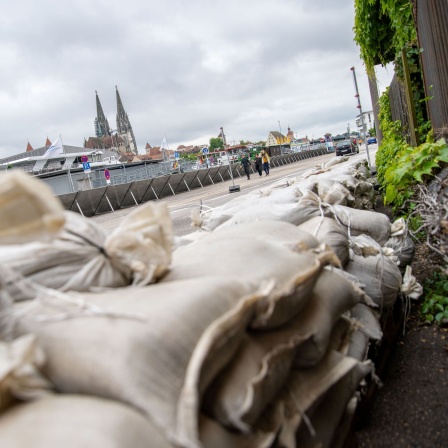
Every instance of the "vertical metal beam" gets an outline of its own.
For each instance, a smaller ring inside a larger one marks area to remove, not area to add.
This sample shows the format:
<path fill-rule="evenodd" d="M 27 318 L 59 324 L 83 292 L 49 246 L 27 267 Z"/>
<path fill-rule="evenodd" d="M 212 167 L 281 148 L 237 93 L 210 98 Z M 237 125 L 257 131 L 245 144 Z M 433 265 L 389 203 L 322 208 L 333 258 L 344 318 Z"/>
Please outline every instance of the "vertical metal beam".
<path fill-rule="evenodd" d="M 115 210 L 113 208 L 111 203 L 109 199 L 105 193 L 105 197 L 113 213 Z"/>
<path fill-rule="evenodd" d="M 79 211 L 84 218 L 84 215 L 80 206 L 77 200 L 75 202 L 77 206 Z"/>
<path fill-rule="evenodd" d="M 151 185 L 150 187 L 151 189 L 152 190 L 154 195 L 155 195 L 156 199 L 159 200 L 159 198 L 154 189 Z"/>
<path fill-rule="evenodd" d="M 184 181 L 186 188 L 187 186 L 188 191 L 191 191 L 188 185 L 189 184 L 187 184 L 185 179 L 183 179 L 183 183 Z"/>
<path fill-rule="evenodd" d="M 131 190 L 130 193 L 132 197 L 134 200 L 134 201 L 137 206 L 139 205 L 137 201 L 132 192 Z"/>

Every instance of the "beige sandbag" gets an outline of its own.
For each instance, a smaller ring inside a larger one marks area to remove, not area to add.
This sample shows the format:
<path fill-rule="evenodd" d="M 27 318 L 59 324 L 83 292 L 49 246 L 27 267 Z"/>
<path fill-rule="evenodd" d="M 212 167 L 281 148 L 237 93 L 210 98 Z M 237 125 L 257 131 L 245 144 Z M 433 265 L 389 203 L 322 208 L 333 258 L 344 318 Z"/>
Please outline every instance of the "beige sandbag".
<path fill-rule="evenodd" d="M 281 244 L 251 237 L 242 233 L 235 235 L 231 238 L 227 235 L 213 232 L 193 245 L 180 247 L 173 254 L 173 261 L 169 273 L 159 281 L 168 282 L 190 278 L 199 278 L 209 273 L 218 273 L 231 284 L 236 279 L 241 279 L 259 284 L 272 283 L 274 287 L 270 295 L 258 306 L 255 318 L 251 326 L 255 328 L 271 329 L 280 326 L 292 318 L 306 303 L 323 266 L 329 263 L 339 263 L 332 252 L 325 252 L 319 255 L 304 251 L 297 253 L 292 251 Z"/>
<path fill-rule="evenodd" d="M 222 238 L 232 238 L 241 235 L 247 235 L 252 238 L 258 238 L 274 242 L 283 243 L 289 247 L 304 250 L 318 247 L 321 241 L 312 236 L 310 232 L 303 230 L 299 227 L 289 223 L 280 221 L 258 221 L 241 224 L 237 228 L 233 227 L 228 228 L 222 227 L 215 230 L 214 234 Z"/>
<path fill-rule="evenodd" d="M 247 335 L 232 360 L 213 382 L 205 394 L 203 407 L 205 411 L 225 426 L 232 427 L 248 434 L 255 423 L 268 405 L 276 396 L 283 386 L 290 372 L 296 348 L 310 336 L 306 334 L 300 334 L 294 325 L 287 325 L 276 330 Z"/>
<path fill-rule="evenodd" d="M 151 422 L 135 410 L 120 403 L 108 400 L 93 397 L 77 395 L 56 395 L 30 403 L 15 406 L 1 416 L 0 421 L 0 439 L 2 448 L 143 448 L 168 448 L 172 447 L 164 437 L 162 431 L 154 426 Z"/>
<path fill-rule="evenodd" d="M 377 341 L 382 340 L 382 332 L 377 313 L 369 307 L 363 304 L 358 304 L 350 310 L 350 314 L 354 322 L 355 329 L 350 336 L 350 341 L 348 346 L 347 355 L 352 357 L 362 362 L 366 360 L 370 343 L 372 340 Z"/>
<path fill-rule="evenodd" d="M 265 413 L 268 415 L 262 417 L 255 428 L 248 434 L 243 434 L 227 429 L 216 421 L 202 414 L 199 421 L 200 429 L 200 438 L 203 448 L 269 448 L 273 446 L 282 423 L 281 407 L 276 409 Z"/>
<path fill-rule="evenodd" d="M 391 226 L 389 218 L 384 214 L 366 210 L 360 210 L 339 205 L 334 205 L 333 210 L 337 218 L 347 229 L 350 236 L 354 236 L 364 234 L 369 236 L 375 240 L 378 244 L 382 245 L 389 239 Z"/>
<path fill-rule="evenodd" d="M 25 401 L 37 398 L 46 395 L 51 389 L 51 385 L 43 376 L 40 370 L 45 360 L 43 351 L 38 345 L 35 337 L 28 334 L 8 342 L 0 341 L 0 413 L 14 402 L 15 399 Z"/>
<path fill-rule="evenodd" d="M 314 217 L 298 226 L 302 230 L 308 232 L 317 238 L 318 241 L 326 244 L 330 247 L 340 260 L 342 266 L 345 266 L 349 259 L 349 246 L 347 232 L 337 221 L 331 218 L 321 217 Z"/>
<path fill-rule="evenodd" d="M 321 179 L 316 183 L 319 197 L 321 198 L 323 202 L 330 204 L 337 204 L 346 205 L 352 203 L 354 199 L 349 190 L 340 183 L 330 179 Z"/>
<path fill-rule="evenodd" d="M 398 265 L 403 269 L 412 263 L 415 251 L 415 245 L 411 237 L 409 236 L 407 223 L 405 222 L 404 218 L 401 218 L 392 223 L 391 228 L 391 235 L 384 245 L 384 247 L 392 248 L 398 258 Z"/>
<path fill-rule="evenodd" d="M 300 345 L 298 347 L 295 354 L 294 367 L 301 368 L 313 366 L 321 360 L 328 348 L 332 329 L 343 313 L 349 310 L 358 303 L 366 300 L 366 295 L 363 291 L 339 274 L 330 270 L 324 269 L 321 274 L 314 288 L 311 299 L 306 306 L 291 323 L 301 334 L 311 334 L 310 338 Z"/>
<path fill-rule="evenodd" d="M 107 236 L 101 228 L 92 221 L 72 212 L 66 212 L 66 225 L 56 239 L 50 243 L 37 242 L 15 246 L 0 246 L 0 263 L 30 280 L 44 286 L 63 291 L 73 290 L 78 291 L 88 291 L 94 288 L 120 287 L 132 284 L 139 285 L 149 284 L 165 272 L 170 262 L 172 238 L 171 223 L 166 205 L 149 203 L 137 208 L 124 219 L 113 233 Z M 16 300 L 29 298 L 15 285 L 11 285 L 11 293 Z"/>
<path fill-rule="evenodd" d="M 13 244 L 20 244 L 37 240 L 50 242 L 62 228 L 65 221 L 63 207 L 50 188 L 43 182 L 29 175 L 19 171 L 0 173 L 0 245 Z"/>
<path fill-rule="evenodd" d="M 34 332 L 47 357 L 43 371 L 59 392 L 88 394 L 114 399 L 131 405 L 145 413 L 164 430 L 171 440 L 178 438 L 187 446 L 198 446 L 198 415 L 201 394 L 215 376 L 227 363 L 234 354 L 262 296 L 257 291 L 257 286 L 247 280 L 229 282 L 227 278 L 204 277 L 137 288 L 122 288 L 99 294 L 79 294 L 74 305 L 42 300 L 30 312 L 17 314 L 16 329 L 20 333 Z M 18 312 L 24 309 L 26 302 L 20 302 L 16 307 Z M 63 319 L 60 311 L 67 311 L 69 318 Z"/>
<path fill-rule="evenodd" d="M 326 168 L 330 168 L 341 163 L 345 162 L 349 159 L 348 156 L 340 156 L 336 157 L 336 156 L 327 161 L 322 164 L 322 167 Z"/>
<path fill-rule="evenodd" d="M 309 411 L 310 426 L 302 423 L 296 434 L 296 440 L 297 446 L 308 448 L 314 448 L 317 446 L 325 448 L 333 447 L 333 440 L 347 406 L 365 377 L 372 372 L 373 366 L 371 362 L 360 363 L 355 361 L 352 369 L 335 384 L 331 388 L 324 396 L 319 404 Z M 313 434 L 309 429 L 313 428 Z"/>
<path fill-rule="evenodd" d="M 284 411 L 285 417 L 279 437 L 279 446 L 287 448 L 294 448 L 301 445 L 301 439 L 296 440 L 296 435 L 299 428 L 303 427 L 305 432 L 313 429 L 309 422 L 308 416 L 312 410 L 325 400 L 328 392 L 336 385 L 344 381 L 344 379 L 351 376 L 353 371 L 363 370 L 367 372 L 371 370 L 371 364 L 365 367 L 354 359 L 343 355 L 335 351 L 329 351 L 319 364 L 311 368 L 292 371 L 284 388 L 279 398 L 284 404 Z"/>
<path fill-rule="evenodd" d="M 367 244 L 369 240 L 365 235 L 352 238 L 353 247 L 358 253 L 350 250 L 350 260 L 345 268 L 347 272 L 355 276 L 359 281 L 365 285 L 364 289 L 367 295 L 379 306 L 383 309 L 391 308 L 396 300 L 402 283 L 402 279 L 400 271 L 395 261 L 384 253 L 375 241 L 370 240 L 370 244 Z"/>

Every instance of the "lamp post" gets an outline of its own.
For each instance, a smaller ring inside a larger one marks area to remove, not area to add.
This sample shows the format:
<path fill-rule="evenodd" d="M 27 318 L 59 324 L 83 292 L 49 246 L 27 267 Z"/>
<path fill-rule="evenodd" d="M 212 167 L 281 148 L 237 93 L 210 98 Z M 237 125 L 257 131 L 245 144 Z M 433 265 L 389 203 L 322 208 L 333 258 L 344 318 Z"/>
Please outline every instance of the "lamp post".
<path fill-rule="evenodd" d="M 368 162 L 369 167 L 371 168 L 371 165 L 369 151 L 366 135 L 366 132 L 364 118 L 361 105 L 359 92 L 358 89 L 356 76 L 354 67 L 350 67 L 352 68 L 350 69 L 353 73 L 354 84 L 356 93 L 355 96 L 357 98 L 358 104 L 357 108 L 359 109 L 360 113 L 361 120 L 362 130 L 364 133 L 364 139 L 365 143 Z"/>
<path fill-rule="evenodd" d="M 226 150 L 226 154 L 228 162 L 229 170 L 232 181 L 232 186 L 229 186 L 229 192 L 231 193 L 235 192 L 240 191 L 240 187 L 239 185 L 235 185 L 234 180 L 231 164 L 230 159 L 228 153 L 229 152 L 225 149 L 226 141 L 224 131 L 222 126 L 220 129 L 224 147 L 225 151 Z"/>

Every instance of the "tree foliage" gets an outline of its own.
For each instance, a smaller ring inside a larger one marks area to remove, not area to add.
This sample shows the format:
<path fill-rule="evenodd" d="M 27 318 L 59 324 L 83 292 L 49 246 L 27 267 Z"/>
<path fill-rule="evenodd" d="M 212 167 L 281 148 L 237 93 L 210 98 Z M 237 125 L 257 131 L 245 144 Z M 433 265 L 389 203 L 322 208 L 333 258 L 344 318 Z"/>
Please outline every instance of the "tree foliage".
<path fill-rule="evenodd" d="M 355 22 L 353 30 L 355 35 L 354 39 L 360 48 L 361 57 L 365 64 L 368 71 L 372 71 L 375 65 L 381 64 L 384 65 L 400 58 L 402 48 L 416 43 L 417 37 L 412 14 L 412 3 L 408 0 L 355 0 Z"/>
<path fill-rule="evenodd" d="M 223 139 L 219 137 L 215 137 L 217 138 L 210 138 L 209 145 L 209 151 L 212 152 L 217 150 L 221 150 L 224 148 L 223 143 Z"/>

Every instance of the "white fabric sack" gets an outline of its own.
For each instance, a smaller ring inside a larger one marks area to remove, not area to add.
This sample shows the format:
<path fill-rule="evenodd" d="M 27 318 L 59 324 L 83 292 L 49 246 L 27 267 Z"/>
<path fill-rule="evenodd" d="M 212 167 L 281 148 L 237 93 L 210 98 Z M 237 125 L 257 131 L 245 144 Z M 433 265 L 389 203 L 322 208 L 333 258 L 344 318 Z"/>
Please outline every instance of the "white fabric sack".
<path fill-rule="evenodd" d="M 366 294 L 382 309 L 386 309 L 392 307 L 396 300 L 402 284 L 402 279 L 400 271 L 394 259 L 386 255 L 375 241 L 363 235 L 352 238 L 353 248 L 356 252 L 350 250 L 350 260 L 344 270 L 353 275 L 363 284 Z"/>
<path fill-rule="evenodd" d="M 63 227 L 65 220 L 63 207 L 52 191 L 44 182 L 19 171 L 0 173 L 0 245 L 25 243 L 37 240 L 47 242 L 51 241 Z"/>
<path fill-rule="evenodd" d="M 360 210 L 339 205 L 334 205 L 333 210 L 337 218 L 347 229 L 350 236 L 355 236 L 363 234 L 367 235 L 374 239 L 378 244 L 382 245 L 389 239 L 391 226 L 389 218 L 384 214 L 366 210 Z"/>
<path fill-rule="evenodd" d="M 328 179 L 322 179 L 317 182 L 317 188 L 318 194 L 322 201 L 329 204 L 337 204 L 344 205 L 351 204 L 355 198 L 351 195 L 350 191 L 346 188 L 340 183 L 336 181 Z"/>
<path fill-rule="evenodd" d="M 236 279 L 230 282 L 226 278 L 204 277 L 203 278 L 160 284 L 139 288 L 122 288 L 99 294 L 78 294 L 73 305 L 68 300 L 61 302 L 43 298 L 27 312 L 28 302 L 21 302 L 17 305 L 16 330 L 19 334 L 34 332 L 47 358 L 43 372 L 59 392 L 87 394 L 113 399 L 133 406 L 146 414 L 165 431 L 169 438 L 190 447 L 198 446 L 198 414 L 202 393 L 215 376 L 227 363 L 237 350 L 246 329 L 253 318 L 256 306 L 263 298 L 256 285 L 247 280 L 243 282 Z"/>
<path fill-rule="evenodd" d="M 330 247 L 340 260 L 342 266 L 345 266 L 349 259 L 349 246 L 347 232 L 335 219 L 323 217 L 314 217 L 297 227 L 300 229 L 310 233 L 321 243 L 325 243 Z"/>
<path fill-rule="evenodd" d="M 38 346 L 36 339 L 33 335 L 25 335 L 10 342 L 0 341 L 0 413 L 12 403 L 15 399 L 25 401 L 37 398 L 43 396 L 51 390 L 51 384 L 45 379 L 40 370 L 45 360 L 43 351 Z"/>
<path fill-rule="evenodd" d="M 215 237 L 233 239 L 235 236 L 246 235 L 251 238 L 256 238 L 284 244 L 293 249 L 305 250 L 310 249 L 317 248 L 321 242 L 310 233 L 292 224 L 280 221 L 259 221 L 241 224 L 237 227 L 223 227 L 216 229 L 214 233 Z"/>
<path fill-rule="evenodd" d="M 149 203 L 139 207 L 129 214 L 112 234 L 106 236 L 103 230 L 93 222 L 74 212 L 66 212 L 66 223 L 63 230 L 51 243 L 37 242 L 14 246 L 0 246 L 0 263 L 30 280 L 44 286 L 63 291 L 88 291 L 94 288 L 120 287 L 132 284 L 143 285 L 151 283 L 164 273 L 171 260 L 172 226 L 166 205 Z M 31 298 L 22 291 L 11 284 L 11 293 L 16 300 Z"/>
<path fill-rule="evenodd" d="M 135 410 L 117 402 L 87 396 L 75 395 L 56 395 L 30 403 L 15 406 L 1 416 L 0 421 L 0 439 L 2 448 L 142 448 L 175 448 L 168 443 L 159 429 Z"/>
<path fill-rule="evenodd" d="M 351 376 L 353 371 L 365 370 L 364 366 L 352 358 L 343 355 L 334 351 L 329 351 L 319 364 L 311 368 L 291 371 L 287 384 L 278 398 L 283 404 L 285 417 L 279 437 L 279 446 L 287 448 L 294 448 L 297 446 L 302 446 L 299 438 L 296 442 L 296 436 L 298 429 L 304 426 L 305 432 L 308 428 L 306 423 L 307 417 L 321 402 L 324 403 L 324 398 L 331 389 L 346 378 Z"/>
<path fill-rule="evenodd" d="M 252 327 L 268 329 L 278 327 L 292 318 L 306 303 L 323 266 L 329 263 L 340 264 L 333 252 L 325 252 L 319 255 L 305 251 L 297 253 L 280 244 L 252 237 L 235 231 L 235 235 L 231 239 L 228 235 L 213 232 L 202 239 L 194 245 L 180 247 L 173 254 L 173 261 L 169 273 L 159 281 L 168 282 L 191 278 L 200 278 L 209 273 L 218 274 L 231 283 L 236 279 L 241 279 L 261 285 L 268 283 L 273 285 L 272 291 L 258 307 Z"/>
<path fill-rule="evenodd" d="M 391 237 L 385 242 L 384 247 L 392 248 L 398 258 L 398 264 L 402 269 L 411 264 L 415 253 L 415 245 L 412 239 L 409 235 L 407 225 L 404 219 L 400 218 L 391 224 Z"/>

